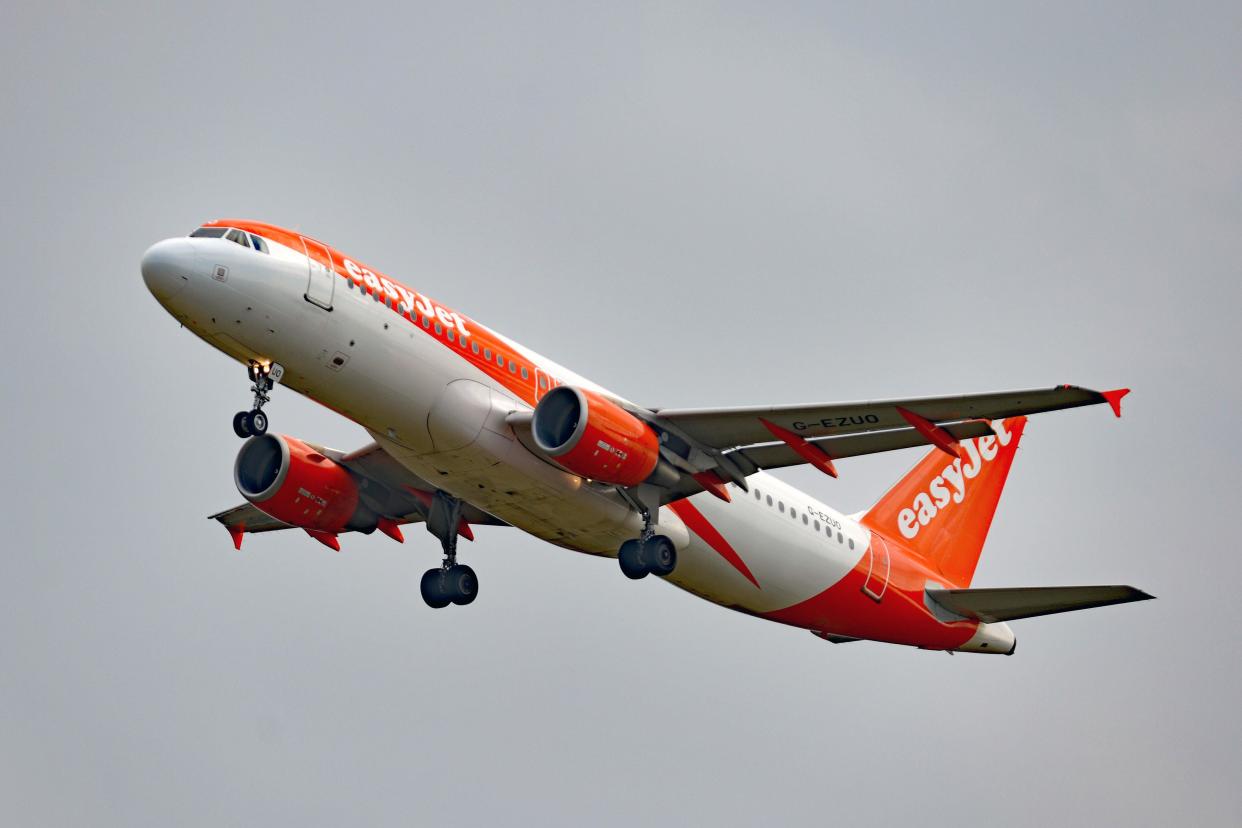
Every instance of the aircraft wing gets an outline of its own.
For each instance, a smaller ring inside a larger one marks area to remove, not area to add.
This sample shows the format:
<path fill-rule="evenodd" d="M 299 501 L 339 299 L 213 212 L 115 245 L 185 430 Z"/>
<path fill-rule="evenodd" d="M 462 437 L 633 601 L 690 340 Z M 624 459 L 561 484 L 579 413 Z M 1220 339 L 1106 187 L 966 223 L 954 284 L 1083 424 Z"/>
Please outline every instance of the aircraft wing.
<path fill-rule="evenodd" d="M 361 499 L 376 514 L 390 518 L 397 526 L 425 521 L 431 499 L 436 487 L 409 471 L 375 442 L 349 453 L 314 445 L 314 449 L 350 470 L 358 482 Z M 243 534 L 295 528 L 268 515 L 253 504 L 245 503 L 209 516 L 228 529 L 238 549 Z M 499 519 L 468 503 L 462 503 L 462 514 L 468 525 L 508 525 Z"/>
<path fill-rule="evenodd" d="M 887 450 L 882 442 L 876 443 L 877 448 L 867 448 L 867 442 L 855 443 L 840 438 L 893 429 L 913 431 L 912 423 L 900 412 L 905 411 L 937 424 L 975 420 L 992 420 L 1109 402 L 1120 417 L 1120 398 L 1128 389 L 1100 392 L 1075 386 L 1063 385 L 1050 388 L 934 397 L 786 406 L 695 409 L 656 409 L 655 414 L 661 420 L 675 426 L 699 442 L 718 448 L 728 448 L 772 442 L 775 435 L 763 424 L 764 419 L 805 439 L 835 438 L 839 447 L 855 445 L 865 448 L 836 455 L 841 457 Z"/>
<path fill-rule="evenodd" d="M 853 402 L 757 407 L 681 409 L 657 409 L 635 412 L 663 433 L 662 454 L 686 474 L 663 495 L 664 502 L 715 488 L 730 480 L 737 483 L 756 471 L 808 463 L 835 477 L 833 460 L 932 444 L 954 454 L 956 441 L 992 434 L 991 420 L 1105 403 L 1120 417 L 1120 401 L 1130 390 L 1097 391 L 1067 384 L 1050 388 L 932 397 Z"/>
<path fill-rule="evenodd" d="M 245 503 L 209 516 L 209 519 L 218 521 L 231 531 L 235 530 L 247 533 L 257 533 L 289 528 L 293 527 L 268 515 L 250 503 Z"/>

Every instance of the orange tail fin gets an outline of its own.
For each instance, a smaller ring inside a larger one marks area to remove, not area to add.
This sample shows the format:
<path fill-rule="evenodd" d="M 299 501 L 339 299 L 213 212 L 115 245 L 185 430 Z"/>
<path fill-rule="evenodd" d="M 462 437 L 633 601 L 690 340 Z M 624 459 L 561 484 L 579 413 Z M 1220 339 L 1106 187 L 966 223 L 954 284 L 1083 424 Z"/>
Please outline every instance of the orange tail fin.
<path fill-rule="evenodd" d="M 934 449 L 926 456 L 867 512 L 862 522 L 905 546 L 931 563 L 953 584 L 963 588 L 970 584 L 1011 465 L 1026 423 L 1025 416 L 993 422 L 995 435 L 960 441 L 960 459 L 952 459 L 942 449 Z"/>

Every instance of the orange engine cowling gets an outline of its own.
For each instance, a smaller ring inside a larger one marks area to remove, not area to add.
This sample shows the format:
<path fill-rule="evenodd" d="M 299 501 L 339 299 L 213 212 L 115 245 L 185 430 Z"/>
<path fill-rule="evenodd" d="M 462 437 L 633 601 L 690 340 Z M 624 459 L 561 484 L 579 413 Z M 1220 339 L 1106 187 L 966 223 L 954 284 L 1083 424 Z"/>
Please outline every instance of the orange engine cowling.
<path fill-rule="evenodd" d="M 377 517 L 361 501 L 357 484 L 348 470 L 300 440 L 282 435 L 267 434 L 250 438 L 242 447 L 235 462 L 235 483 L 244 497 L 268 515 L 296 527 L 331 534 L 351 530 L 370 531 L 376 524 Z"/>
<path fill-rule="evenodd" d="M 531 425 L 534 439 L 539 449 L 569 471 L 591 479 L 626 486 L 638 485 L 650 476 L 660 461 L 658 436 L 649 425 L 598 393 L 570 386 L 558 386 L 544 396 L 535 408 Z"/>

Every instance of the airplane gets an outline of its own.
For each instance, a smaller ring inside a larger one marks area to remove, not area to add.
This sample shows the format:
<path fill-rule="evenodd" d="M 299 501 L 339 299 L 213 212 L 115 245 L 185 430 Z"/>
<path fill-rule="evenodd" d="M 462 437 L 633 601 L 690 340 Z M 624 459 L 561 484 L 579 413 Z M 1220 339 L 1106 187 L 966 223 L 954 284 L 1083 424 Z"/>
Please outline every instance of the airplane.
<path fill-rule="evenodd" d="M 1120 418 L 1125 388 L 1102 392 L 1073 386 L 921 398 L 733 408 L 653 408 L 637 405 L 315 238 L 270 223 L 226 218 L 150 246 L 141 259 L 141 277 L 157 301 L 185 328 L 246 367 L 253 404 L 233 417 L 234 432 L 244 440 L 234 465 L 234 481 L 245 503 L 210 516 L 226 528 L 239 551 L 244 535 L 296 527 L 336 552 L 343 534 L 378 532 L 403 543 L 402 528 L 420 522 L 441 545 L 442 563 L 422 574 L 419 593 L 430 608 L 469 605 L 478 595 L 478 577 L 458 556 L 458 538 L 474 540 L 473 525 L 511 526 L 569 550 L 616 560 L 627 579 L 655 576 L 722 607 L 810 631 L 833 644 L 867 640 L 942 651 L 1013 654 L 1017 640 L 1007 621 L 1152 598 L 1125 585 L 995 588 L 970 586 L 987 533 L 1028 419 L 1031 414 L 1104 403 Z M 835 479 L 839 462 L 850 457 L 917 447 L 929 450 L 870 510 L 847 516 L 768 473 L 804 463 Z M 347 453 L 269 431 L 266 405 L 280 383 L 362 425 L 373 442 Z"/>

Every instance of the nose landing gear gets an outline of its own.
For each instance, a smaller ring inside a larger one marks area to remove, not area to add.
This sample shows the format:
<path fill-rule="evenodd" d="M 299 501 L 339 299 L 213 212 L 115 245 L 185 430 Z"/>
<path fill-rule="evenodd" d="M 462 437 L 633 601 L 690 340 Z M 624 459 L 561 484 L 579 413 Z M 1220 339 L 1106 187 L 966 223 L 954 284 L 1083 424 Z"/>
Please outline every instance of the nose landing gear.
<path fill-rule="evenodd" d="M 438 490 L 432 499 L 428 510 L 427 529 L 441 541 L 444 557 L 442 566 L 425 571 L 420 582 L 420 592 L 427 605 L 435 609 L 444 608 L 451 603 L 462 606 L 467 605 L 474 601 L 478 592 L 478 579 L 471 567 L 456 562 L 456 546 L 461 523 L 461 501 Z"/>
<path fill-rule="evenodd" d="M 253 410 L 238 412 L 233 419 L 233 429 L 237 436 L 244 439 L 253 436 L 260 436 L 266 433 L 268 426 L 268 419 L 261 409 L 270 399 L 269 393 L 282 378 L 284 369 L 279 363 L 266 364 L 251 360 L 248 366 L 248 376 L 253 384 L 251 389 L 254 395 Z"/>

